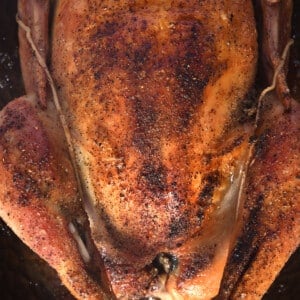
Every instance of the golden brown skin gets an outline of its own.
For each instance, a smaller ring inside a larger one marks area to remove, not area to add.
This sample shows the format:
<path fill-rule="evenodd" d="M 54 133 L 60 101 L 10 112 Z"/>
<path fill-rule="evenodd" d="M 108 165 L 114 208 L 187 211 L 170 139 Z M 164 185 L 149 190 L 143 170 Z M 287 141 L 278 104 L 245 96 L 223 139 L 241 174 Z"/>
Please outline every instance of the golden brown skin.
<path fill-rule="evenodd" d="M 86 202 L 94 240 L 105 262 L 105 266 L 114 291 L 118 297 L 136 298 L 166 292 L 199 299 L 212 297 L 217 293 L 227 255 L 230 235 L 227 231 L 227 224 L 234 214 L 234 202 L 231 211 L 224 213 L 223 222 L 216 220 L 224 196 L 231 187 L 231 179 L 237 177 L 247 149 L 247 128 L 239 125 L 238 115 L 242 113 L 240 104 L 252 84 L 255 72 L 256 52 L 256 37 L 251 1 L 203 1 L 117 1 L 59 1 L 55 14 L 52 44 L 52 71 L 59 90 L 59 98 L 64 100 L 64 108 L 77 152 L 77 158 L 87 196 Z M 169 277 L 166 287 L 160 287 L 159 279 L 148 270 L 157 255 L 166 252 L 179 259 L 178 273 Z M 202 281 L 200 274 L 211 277 L 209 284 Z"/>
<path fill-rule="evenodd" d="M 242 198 L 240 216 L 236 228 L 237 235 L 234 248 L 227 263 L 220 292 L 219 299 L 260 299 L 274 280 L 293 252 L 300 246 L 300 196 L 299 183 L 300 161 L 300 104 L 291 97 L 286 79 L 288 60 L 288 55 L 284 57 L 282 68 L 278 69 L 287 45 L 290 41 L 291 29 L 290 19 L 292 12 L 292 1 L 278 1 L 260 0 L 260 5 L 263 25 L 261 37 L 262 39 L 261 48 L 263 52 L 264 71 L 270 85 L 272 85 L 273 77 L 277 72 L 275 91 L 268 94 L 262 99 L 262 106 L 258 125 L 254 135 L 255 139 L 255 150 L 252 157 Z"/>
<path fill-rule="evenodd" d="M 15 101 L 0 113 L 0 172 L 6 178 L 0 184 L 1 216 L 28 245 L 56 269 L 63 282 L 77 299 L 113 299 L 110 288 L 118 299 L 140 299 L 144 297 L 167 299 L 210 299 L 219 293 L 219 297 L 259 299 L 299 242 L 299 191 L 297 187 L 299 158 L 299 105 L 291 101 L 291 109 L 288 113 L 272 98 L 264 108 L 259 128 L 255 132 L 257 140 L 242 195 L 240 190 L 249 152 L 249 138 L 253 133 L 253 116 L 248 108 L 250 98 L 247 94 L 255 76 L 257 55 L 256 34 L 251 1 L 114 1 L 56 0 L 51 43 L 51 69 L 71 134 L 77 160 L 72 165 L 63 133 L 51 103 L 45 108 L 45 77 L 22 31 L 20 35 L 22 66 L 27 92 L 35 94 Z M 20 1 L 20 18 L 31 27 L 34 41 L 45 57 L 48 45 L 43 39 L 47 34 L 48 1 Z M 70 230 L 71 222 L 85 231 L 90 260 L 86 263 Z M 271 59 L 272 73 L 278 62 Z M 271 48 L 277 59 L 279 50 Z M 281 219 L 284 226 L 276 226 Z M 75 180 L 76 170 L 80 180 Z M 265 45 L 274 41 L 271 37 Z M 265 24 L 266 32 L 271 29 Z"/>
<path fill-rule="evenodd" d="M 73 294 L 83 299 L 99 299 L 103 292 L 88 274 L 77 245 L 69 229 L 71 223 L 78 227 L 86 227 L 87 219 L 78 197 L 73 170 L 60 126 L 52 105 L 48 104 L 47 112 L 42 111 L 33 98 L 28 95 L 13 101 L 1 111 L 0 120 L 0 171 L 1 175 L 0 190 L 1 205 L 0 210 L 0 216 L 29 247 L 43 258 L 59 273 L 63 283 L 68 287 Z"/>
<path fill-rule="evenodd" d="M 266 97 L 262 113 L 262 120 L 256 133 L 257 139 L 251 165 L 248 172 L 239 221 L 243 225 L 237 237 L 235 245 L 225 270 L 219 299 L 260 299 L 267 290 L 292 253 L 298 248 L 300 239 L 300 192 L 299 188 L 300 160 L 300 105 L 294 99 L 291 103 L 291 111 L 287 112 L 274 92 Z"/>

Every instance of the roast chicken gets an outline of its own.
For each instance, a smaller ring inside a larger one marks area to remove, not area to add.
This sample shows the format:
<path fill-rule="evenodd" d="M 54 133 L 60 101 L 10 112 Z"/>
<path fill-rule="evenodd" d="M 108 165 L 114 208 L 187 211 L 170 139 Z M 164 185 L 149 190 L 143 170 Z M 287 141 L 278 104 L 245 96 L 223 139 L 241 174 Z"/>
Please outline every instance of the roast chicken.
<path fill-rule="evenodd" d="M 0 113 L 0 216 L 25 243 L 55 269 L 66 288 L 78 299 L 236 299 L 260 299 L 300 242 L 299 156 L 300 144 L 300 106 L 290 95 L 286 82 L 286 62 L 290 45 L 290 17 L 293 1 L 263 1 L 255 3 L 262 11 L 264 42 L 259 52 L 253 2 L 244 0 L 226 1 L 128 0 L 112 1 L 62 0 L 56 1 L 20 0 L 18 15 L 21 66 L 27 95 L 10 102 Z M 261 61 L 265 66 L 269 87 L 261 91 L 253 88 L 257 71 L 258 53 L 262 53 Z"/>

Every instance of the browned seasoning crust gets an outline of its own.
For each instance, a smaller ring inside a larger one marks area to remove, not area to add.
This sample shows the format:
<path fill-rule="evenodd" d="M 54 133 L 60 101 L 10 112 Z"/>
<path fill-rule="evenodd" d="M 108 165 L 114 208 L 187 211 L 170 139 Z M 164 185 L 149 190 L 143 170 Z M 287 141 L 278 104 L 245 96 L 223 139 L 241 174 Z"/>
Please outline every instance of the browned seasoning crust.
<path fill-rule="evenodd" d="M 280 73 L 277 90 L 289 111 L 285 111 L 272 94 L 265 103 L 258 130 L 250 140 L 255 143 L 255 150 L 249 170 L 241 203 L 241 214 L 234 232 L 233 228 L 239 180 L 239 169 L 246 161 L 251 118 L 248 91 L 253 81 L 256 59 L 256 35 L 250 1 L 128 1 L 63 1 L 57 1 L 53 27 L 52 70 L 72 135 L 86 199 L 79 200 L 73 171 L 63 136 L 51 103 L 43 113 L 38 108 L 46 108 L 46 77 L 21 32 L 20 36 L 23 73 L 27 92 L 37 94 L 15 100 L 0 113 L 0 173 L 3 178 L 0 183 L 0 215 L 28 245 L 57 270 L 63 282 L 75 297 L 82 299 L 106 299 L 103 290 L 109 292 L 108 278 L 117 298 L 139 299 L 150 296 L 166 299 L 209 299 L 216 295 L 227 263 L 219 295 L 220 299 L 260 299 L 300 240 L 299 175 L 300 158 L 299 105 L 286 97 L 285 72 Z M 48 49 L 47 38 L 48 1 L 19 1 L 20 18 L 31 28 L 34 41 L 44 58 Z M 267 17 L 264 29 L 267 36 L 264 48 L 271 47 L 265 57 L 271 68 L 270 77 L 278 63 L 280 50 L 286 43 L 287 31 L 279 44 L 272 44 L 279 32 L 272 32 L 272 22 Z M 76 225 L 89 248 L 92 259 L 85 264 L 70 230 L 70 224 Z M 288 20 L 292 1 L 284 1 L 285 9 L 280 18 Z M 91 249 L 90 225 L 92 235 L 101 257 L 97 256 Z M 264 14 L 275 15 L 272 5 L 264 10 Z M 232 247 L 232 231 L 238 238 L 228 259 Z M 83 200 L 90 219 L 89 223 L 80 201 Z M 100 282 L 99 269 L 106 274 Z M 36 15 L 41 16 L 38 23 L 33 20 Z M 98 266 L 91 271 L 92 263 Z"/>
<path fill-rule="evenodd" d="M 283 106 L 275 94 L 271 94 L 266 100 L 262 115 L 262 123 L 258 133 L 254 161 L 249 170 L 244 197 L 244 201 L 240 221 L 243 225 L 234 249 L 226 267 L 219 299 L 260 299 L 266 291 L 288 259 L 298 246 L 300 238 L 300 194 L 299 185 L 300 163 L 300 104 L 294 101 L 291 104 L 291 111 L 285 112 Z"/>
<path fill-rule="evenodd" d="M 151 291 L 151 285 L 158 285 L 148 267 L 159 252 L 170 252 L 180 258 L 179 275 L 170 280 L 169 289 L 183 295 L 188 294 L 187 287 L 201 285 L 198 275 L 204 270 L 211 274 L 218 273 L 202 292 L 208 297 L 216 293 L 226 258 L 226 252 L 214 259 L 221 250 L 211 243 L 198 249 L 196 240 L 211 226 L 219 229 L 220 224 L 211 222 L 222 197 L 230 185 L 230 179 L 241 163 L 237 158 L 242 157 L 247 147 L 247 125 L 235 126 L 239 121 L 232 116 L 238 115 L 239 104 L 252 84 L 255 70 L 256 55 L 256 34 L 250 1 L 100 1 L 59 1 L 54 22 L 52 68 L 61 99 L 65 100 L 64 109 L 72 132 L 84 185 L 88 195 L 86 200 L 92 208 L 89 212 L 94 240 L 105 262 L 107 272 L 117 296 L 140 297 Z M 223 245 L 228 250 L 228 242 Z"/>
<path fill-rule="evenodd" d="M 40 112 L 33 103 L 32 98 L 28 97 L 22 97 L 12 102 L 1 111 L 0 118 L 0 171 L 1 175 L 0 188 L 0 216 L 29 247 L 45 260 L 58 272 L 63 283 L 69 288 L 70 292 L 82 299 L 100 299 L 103 293 L 87 273 L 86 268 L 78 251 L 78 247 L 69 230 L 69 224 L 79 222 L 82 226 L 86 226 L 87 219 L 77 195 L 76 184 L 63 136 L 49 104 L 47 112 Z"/>

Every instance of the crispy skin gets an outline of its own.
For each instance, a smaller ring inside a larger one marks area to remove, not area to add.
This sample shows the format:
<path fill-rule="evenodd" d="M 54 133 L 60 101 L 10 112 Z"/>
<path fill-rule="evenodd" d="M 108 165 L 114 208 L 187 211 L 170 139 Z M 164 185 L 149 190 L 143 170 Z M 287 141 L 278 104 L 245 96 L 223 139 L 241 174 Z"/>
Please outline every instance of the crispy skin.
<path fill-rule="evenodd" d="M 237 237 L 236 243 L 226 267 L 219 299 L 260 299 L 267 290 L 292 253 L 298 248 L 300 240 L 300 194 L 299 185 L 300 163 L 300 104 L 293 100 L 290 112 L 284 112 L 284 107 L 274 93 L 267 97 L 262 113 L 262 120 L 257 133 L 257 141 L 253 161 L 249 170 L 246 183 L 242 208 L 239 222 L 243 225 Z"/>
<path fill-rule="evenodd" d="M 291 18 L 293 1 L 259 1 L 262 15 L 261 45 L 264 74 L 271 86 L 276 68 L 277 71 L 275 92 L 270 93 L 264 98 L 258 126 L 256 133 L 255 150 L 248 173 L 244 193 L 242 198 L 240 216 L 235 229 L 237 233 L 234 247 L 226 267 L 218 299 L 260 299 L 270 286 L 292 253 L 300 246 L 300 194 L 299 183 L 300 161 L 300 104 L 292 98 L 286 79 L 288 61 L 284 49 L 290 40 L 291 32 Z M 283 57 L 285 64 L 278 69 Z"/>
<path fill-rule="evenodd" d="M 59 1 L 55 14 L 52 45 L 52 69 L 59 91 L 60 99 L 64 99 L 64 110 L 71 129 L 79 166 L 87 196 L 86 203 L 91 222 L 94 240 L 105 262 L 106 269 L 117 297 L 140 297 L 159 287 L 148 267 L 159 252 L 167 252 L 179 258 L 178 274 L 169 279 L 169 292 L 198 298 L 208 298 L 216 294 L 227 255 L 229 235 L 226 224 L 233 216 L 224 215 L 225 225 L 220 220 L 212 223 L 231 184 L 231 178 L 236 178 L 247 148 L 247 127 L 240 125 L 236 116 L 241 114 L 241 103 L 253 81 L 256 58 L 256 34 L 250 1 L 100 1 L 83 1 Z M 199 273 L 213 278 L 203 286 Z M 226 234 L 222 235 L 222 225 L 226 227 Z M 222 241 L 222 249 L 215 244 Z"/>
<path fill-rule="evenodd" d="M 83 1 L 58 1 L 53 30 L 52 68 L 72 135 L 81 181 L 76 183 L 61 129 L 57 124 L 56 115 L 50 103 L 46 112 L 38 112 L 34 101 L 27 97 L 15 101 L 2 111 L 0 117 L 0 173 L 5 177 L 0 184 L 1 216 L 27 244 L 57 270 L 63 282 L 78 299 L 104 299 L 103 282 L 96 283 L 84 264 L 70 230 L 70 223 L 77 221 L 89 236 L 89 225 L 76 192 L 76 184 L 83 184 L 85 208 L 90 216 L 92 235 L 101 256 L 90 262 L 106 271 L 116 297 L 134 299 L 144 297 L 168 299 L 210 299 L 217 294 L 229 254 L 219 297 L 259 299 L 300 241 L 299 211 L 299 104 L 285 98 L 286 88 L 284 68 L 279 75 L 277 91 L 288 112 L 271 97 L 264 107 L 253 159 L 248 172 L 238 222 L 235 218 L 243 168 L 247 158 L 249 131 L 247 115 L 248 101 L 245 95 L 252 83 L 256 59 L 256 38 L 250 1 L 118 1 Z M 45 41 L 48 13 L 48 2 L 30 1 L 30 6 L 20 0 L 20 16 L 31 28 L 34 41 L 44 57 L 48 46 Z M 44 73 L 36 61 L 21 31 L 20 35 L 26 90 L 36 94 L 40 107 L 45 108 L 46 83 Z M 272 66 L 272 74 L 279 61 L 279 46 L 277 33 L 265 41 L 271 48 L 265 58 Z M 272 33 L 273 27 L 266 20 L 265 33 Z M 35 24 L 35 11 L 45 12 Z M 271 5 L 263 12 L 274 14 Z M 231 254 L 233 238 L 237 239 Z M 31 64 L 35 71 L 30 75 Z M 291 1 L 286 6 L 289 13 Z"/>
<path fill-rule="evenodd" d="M 0 171 L 1 175 L 0 188 L 0 216 L 12 229 L 23 242 L 41 257 L 47 261 L 58 273 L 63 283 L 78 299 L 101 299 L 102 291 L 88 273 L 69 228 L 70 222 L 85 227 L 87 221 L 85 213 L 78 198 L 75 179 L 62 132 L 53 109 L 48 105 L 47 112 L 41 112 L 34 103 L 30 97 L 26 96 L 15 100 L 5 107 L 0 114 Z"/>

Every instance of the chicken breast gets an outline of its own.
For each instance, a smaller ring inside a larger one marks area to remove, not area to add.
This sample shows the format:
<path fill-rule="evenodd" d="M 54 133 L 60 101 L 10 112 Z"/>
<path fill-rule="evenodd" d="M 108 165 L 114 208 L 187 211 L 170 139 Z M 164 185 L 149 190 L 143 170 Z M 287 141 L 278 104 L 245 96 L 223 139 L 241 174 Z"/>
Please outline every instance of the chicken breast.
<path fill-rule="evenodd" d="M 105 268 L 117 297 L 134 298 L 163 293 L 198 299 L 213 296 L 218 290 L 229 247 L 231 221 L 234 216 L 241 170 L 247 153 L 247 140 L 250 132 L 244 107 L 246 95 L 253 82 L 257 57 L 256 34 L 251 1 L 83 1 L 68 1 L 60 0 L 55 11 L 52 45 L 52 70 L 76 151 L 76 158 L 85 193 L 85 206 L 90 218 L 93 238 L 104 261 Z M 168 283 L 160 284 L 166 274 Z M 158 265 L 163 266 L 160 272 Z"/>

